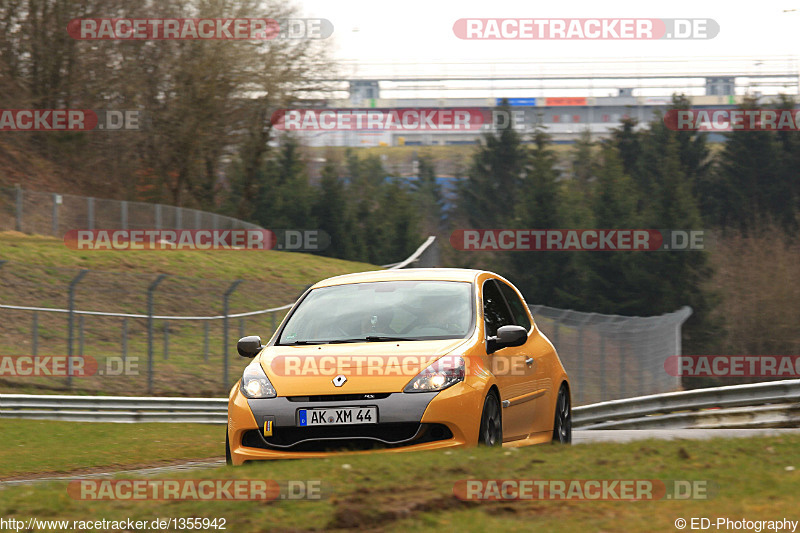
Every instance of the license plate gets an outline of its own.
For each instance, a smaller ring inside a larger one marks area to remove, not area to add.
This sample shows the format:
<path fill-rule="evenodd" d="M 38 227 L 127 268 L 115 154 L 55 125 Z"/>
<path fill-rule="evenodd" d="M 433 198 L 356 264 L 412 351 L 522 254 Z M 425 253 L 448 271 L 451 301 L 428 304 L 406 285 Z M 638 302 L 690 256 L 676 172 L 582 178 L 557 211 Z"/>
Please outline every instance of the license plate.
<path fill-rule="evenodd" d="M 355 424 L 372 424 L 377 423 L 378 415 L 377 407 L 342 407 L 340 408 L 328 408 L 300 409 L 298 415 L 298 426 L 304 427 L 309 426 L 344 425 Z"/>

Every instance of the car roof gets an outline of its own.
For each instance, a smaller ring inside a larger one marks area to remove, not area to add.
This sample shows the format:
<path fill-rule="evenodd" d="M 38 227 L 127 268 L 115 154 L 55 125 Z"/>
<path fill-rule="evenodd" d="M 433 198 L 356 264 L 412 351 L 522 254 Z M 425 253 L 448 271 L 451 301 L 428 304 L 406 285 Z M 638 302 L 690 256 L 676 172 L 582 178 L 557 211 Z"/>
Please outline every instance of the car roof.
<path fill-rule="evenodd" d="M 413 269 L 381 270 L 347 274 L 329 278 L 316 283 L 312 288 L 358 283 L 385 281 L 411 280 L 416 281 L 426 281 L 430 280 L 447 281 L 474 282 L 479 275 L 488 272 L 481 270 L 450 268 L 411 268 Z"/>

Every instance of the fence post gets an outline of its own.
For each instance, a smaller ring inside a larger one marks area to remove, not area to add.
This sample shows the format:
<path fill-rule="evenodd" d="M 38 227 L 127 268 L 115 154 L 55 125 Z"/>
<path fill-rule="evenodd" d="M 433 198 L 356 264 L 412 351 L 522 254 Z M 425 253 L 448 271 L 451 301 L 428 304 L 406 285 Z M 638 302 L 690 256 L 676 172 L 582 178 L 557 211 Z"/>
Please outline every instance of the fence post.
<path fill-rule="evenodd" d="M 625 374 L 626 370 L 626 352 L 625 343 L 618 338 L 619 362 L 619 397 L 623 398 L 627 397 L 626 390 Z"/>
<path fill-rule="evenodd" d="M 229 297 L 243 281 L 241 279 L 233 282 L 224 294 L 223 301 L 224 328 L 223 335 L 223 391 L 228 385 L 228 354 L 229 308 Z"/>
<path fill-rule="evenodd" d="M 62 197 L 58 194 L 54 193 L 52 195 L 53 206 L 52 204 L 52 232 L 54 236 L 58 237 L 59 219 L 59 211 L 58 206 Z"/>
<path fill-rule="evenodd" d="M 84 354 L 84 315 L 78 315 L 79 337 L 79 355 L 82 357 Z"/>
<path fill-rule="evenodd" d="M 23 205 L 23 191 L 18 183 L 16 185 L 16 190 L 15 192 L 16 196 L 15 201 L 16 205 L 15 224 L 15 231 L 22 232 Z"/>
<path fill-rule="evenodd" d="M 154 326 L 153 321 L 153 298 L 154 292 L 158 286 L 167 276 L 166 274 L 160 274 L 148 288 L 147 295 L 148 319 L 148 393 L 152 395 L 154 365 L 153 358 L 153 330 Z"/>
<path fill-rule="evenodd" d="M 88 227 L 87 229 L 91 230 L 95 230 L 95 202 L 93 197 L 89 197 L 87 200 L 87 207 L 88 215 L 87 213 L 88 221 Z"/>
<path fill-rule="evenodd" d="M 208 320 L 204 320 L 204 361 L 208 363 L 209 351 L 209 327 L 210 325 Z"/>
<path fill-rule="evenodd" d="M 163 356 L 164 360 L 168 360 L 169 338 L 169 321 L 164 319 L 164 349 Z"/>
<path fill-rule="evenodd" d="M 175 229 L 177 230 L 181 230 L 182 228 L 182 218 L 183 208 L 178 207 L 176 208 L 175 221 Z"/>
<path fill-rule="evenodd" d="M 128 323 L 127 318 L 123 318 L 122 327 L 122 355 L 123 363 L 125 363 L 127 358 L 128 338 Z"/>
<path fill-rule="evenodd" d="M 599 347 L 600 353 L 600 368 L 602 369 L 601 382 L 601 398 L 598 400 L 602 402 L 609 400 L 607 390 L 607 377 L 605 359 L 606 361 L 605 344 L 605 332 L 604 328 L 598 328 L 600 339 Z"/>
<path fill-rule="evenodd" d="M 33 321 L 32 328 L 33 332 L 32 349 L 32 355 L 37 357 L 38 347 L 38 312 L 34 310 L 33 315 Z"/>
<path fill-rule="evenodd" d="M 162 226 L 162 208 L 161 204 L 155 204 L 155 224 L 156 228 L 154 229 L 160 230 Z"/>
<path fill-rule="evenodd" d="M 201 226 L 201 212 L 198 210 L 194 210 L 195 217 L 194 225 L 194 229 L 202 229 Z"/>
<path fill-rule="evenodd" d="M 576 390 L 577 402 L 581 403 L 583 399 L 583 390 L 587 385 L 584 376 L 584 320 L 578 326 L 578 368 L 576 384 L 577 384 Z"/>
<path fill-rule="evenodd" d="M 128 229 L 128 201 L 122 201 L 120 206 L 121 214 L 120 212 L 121 224 L 121 229 L 126 230 Z"/>
<path fill-rule="evenodd" d="M 70 283 L 68 291 L 68 338 L 67 355 L 68 359 L 67 370 L 67 385 L 70 389 L 72 385 L 73 363 L 73 347 L 74 335 L 73 331 L 74 317 L 74 305 L 75 291 L 76 287 L 89 271 L 88 269 L 82 269 L 74 279 Z"/>

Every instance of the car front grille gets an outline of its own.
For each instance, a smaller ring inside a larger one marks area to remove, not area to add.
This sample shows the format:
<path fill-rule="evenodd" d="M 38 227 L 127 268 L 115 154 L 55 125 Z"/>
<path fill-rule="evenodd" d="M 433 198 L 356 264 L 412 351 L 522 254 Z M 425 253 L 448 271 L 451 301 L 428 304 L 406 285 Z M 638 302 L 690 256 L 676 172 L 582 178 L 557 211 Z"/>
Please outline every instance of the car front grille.
<path fill-rule="evenodd" d="M 444 424 L 424 424 L 410 422 L 406 423 L 392 423 L 332 426 L 324 427 L 274 427 L 272 436 L 264 437 L 258 429 L 244 432 L 242 446 L 280 451 L 306 452 L 361 450 L 402 447 L 454 438 L 452 432 Z"/>
<path fill-rule="evenodd" d="M 303 396 L 290 396 L 286 398 L 292 402 L 332 402 L 349 401 L 372 400 L 377 400 L 389 397 L 392 393 L 373 393 L 371 394 L 341 394 L 325 395 Z"/>

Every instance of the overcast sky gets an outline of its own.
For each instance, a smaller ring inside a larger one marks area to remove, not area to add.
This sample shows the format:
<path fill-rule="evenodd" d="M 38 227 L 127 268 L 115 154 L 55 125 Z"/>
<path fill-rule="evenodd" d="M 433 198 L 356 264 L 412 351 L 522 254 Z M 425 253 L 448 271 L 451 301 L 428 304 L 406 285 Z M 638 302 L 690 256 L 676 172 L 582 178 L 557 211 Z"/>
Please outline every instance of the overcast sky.
<path fill-rule="evenodd" d="M 684 57 L 690 61 L 692 57 L 748 56 L 752 57 L 800 55 L 800 0 L 759 0 L 755 2 L 739 2 L 712 0 L 673 0 L 657 2 L 580 0 L 544 2 L 501 0 L 463 0 L 454 1 L 420 0 L 381 1 L 371 0 L 295 0 L 307 16 L 326 18 L 333 23 L 332 50 L 338 60 L 356 60 L 361 63 L 410 63 L 486 61 L 500 59 L 525 62 L 557 58 L 633 58 Z M 710 40 L 676 41 L 467 41 L 456 38 L 451 27 L 458 18 L 505 18 L 713 18 L 721 27 L 718 37 Z M 799 9 L 793 12 L 783 12 L 790 9 Z"/>

